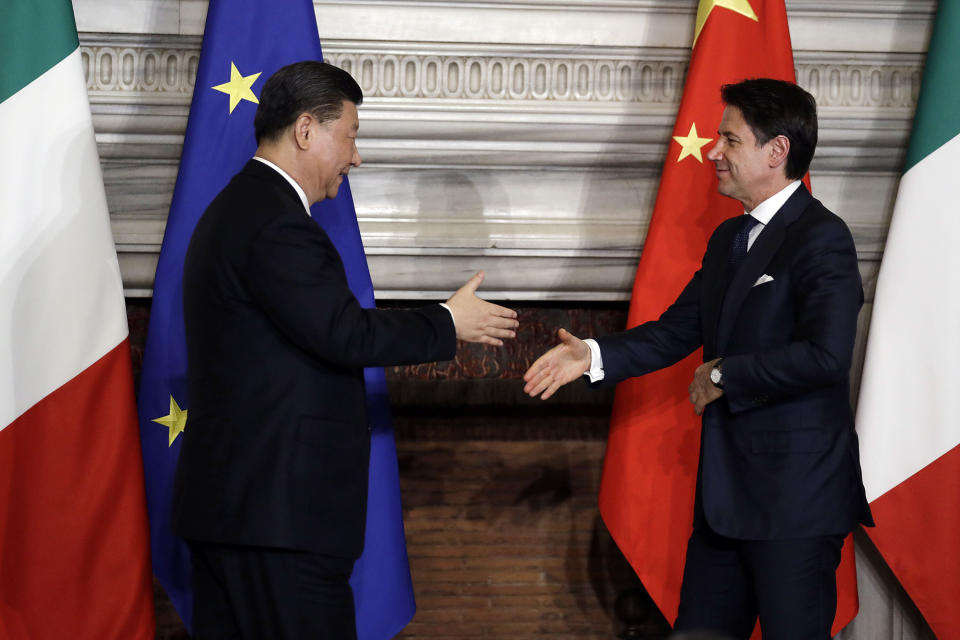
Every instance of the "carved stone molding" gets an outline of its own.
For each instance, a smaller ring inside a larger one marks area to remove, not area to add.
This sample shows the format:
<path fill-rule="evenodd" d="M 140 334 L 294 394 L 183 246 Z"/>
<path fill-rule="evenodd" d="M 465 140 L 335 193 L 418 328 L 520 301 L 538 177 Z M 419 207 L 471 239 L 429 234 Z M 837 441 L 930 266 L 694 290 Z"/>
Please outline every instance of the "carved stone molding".
<path fill-rule="evenodd" d="M 397 98 L 421 100 L 516 101 L 539 103 L 633 103 L 676 106 L 681 97 L 688 55 L 688 49 L 585 47 L 567 50 L 510 46 L 466 47 L 439 43 L 377 43 L 344 41 L 325 43 L 326 59 L 354 74 L 369 98 Z M 83 34 L 81 52 L 89 93 L 100 103 L 136 95 L 147 101 L 161 97 L 186 106 L 193 90 L 199 56 L 198 37 L 145 37 L 104 34 Z M 858 54 L 854 57 L 844 52 L 796 53 L 797 82 L 812 92 L 821 106 L 874 107 L 912 110 L 919 90 L 923 56 L 916 54 Z"/>
<path fill-rule="evenodd" d="M 88 90 L 92 99 L 102 102 L 113 97 L 120 102 L 125 97 L 135 97 L 149 101 L 150 97 L 162 96 L 180 104 L 188 104 L 193 91 L 200 51 L 200 39 L 195 37 L 166 37 L 105 34 L 81 34 L 81 57 Z"/>
<path fill-rule="evenodd" d="M 796 71 L 797 83 L 812 93 L 817 100 L 819 108 L 842 107 L 889 109 L 889 115 L 910 117 L 915 107 L 920 89 L 924 56 L 915 54 L 858 55 L 854 61 L 835 54 L 816 53 L 796 56 Z"/>
<path fill-rule="evenodd" d="M 644 237 L 683 84 L 688 50 L 674 47 L 555 47 L 511 45 L 348 41 L 326 41 L 326 58 L 354 73 L 366 92 L 360 149 L 366 164 L 353 178 L 355 203 L 379 296 L 394 298 L 441 298 L 479 267 L 487 270 L 487 295 L 505 299 L 610 300 L 626 299 Z M 125 284 L 129 294 L 148 295 L 170 200 L 199 57 L 199 37 L 183 36 L 83 33 L 81 49 Z M 922 54 L 802 52 L 796 54 L 798 81 L 816 94 L 821 106 L 821 142 L 813 169 L 818 196 L 849 219 L 869 283 L 885 239 L 886 219 L 919 85 Z"/>
<path fill-rule="evenodd" d="M 553 48 L 509 45 L 466 46 L 441 43 L 401 43 L 338 41 L 326 45 L 327 59 L 353 72 L 366 92 L 362 152 L 369 163 L 426 166 L 500 166 L 506 156 L 515 164 L 579 167 L 613 166 L 658 169 L 668 143 L 674 114 L 682 92 L 687 56 L 687 49 L 600 47 Z M 178 155 L 195 77 L 199 42 L 197 37 L 84 34 L 81 49 L 103 158 L 173 158 Z M 821 105 L 821 151 L 817 161 L 822 169 L 897 170 L 919 88 L 922 55 L 906 54 L 797 53 L 797 80 L 812 91 Z"/>
<path fill-rule="evenodd" d="M 647 102 L 671 104 L 678 101 L 686 65 L 673 61 L 645 61 L 588 58 L 572 59 L 567 56 L 478 56 L 406 55 L 395 53 L 330 52 L 329 61 L 353 74 L 370 97 L 387 97 L 480 100 Z"/>

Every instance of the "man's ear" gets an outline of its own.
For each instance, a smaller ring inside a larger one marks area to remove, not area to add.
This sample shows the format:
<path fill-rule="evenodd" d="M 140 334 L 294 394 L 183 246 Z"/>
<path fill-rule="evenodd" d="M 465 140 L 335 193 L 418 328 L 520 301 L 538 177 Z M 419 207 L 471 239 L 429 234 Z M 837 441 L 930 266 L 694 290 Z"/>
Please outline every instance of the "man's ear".
<path fill-rule="evenodd" d="M 304 112 L 298 116 L 293 125 L 293 132 L 297 146 L 302 150 L 306 150 L 313 141 L 313 131 L 312 126 L 315 120 L 311 114 Z"/>
<path fill-rule="evenodd" d="M 790 139 L 783 135 L 779 135 L 768 141 L 769 151 L 768 153 L 770 168 L 777 168 L 784 166 L 788 158 L 790 147 Z"/>

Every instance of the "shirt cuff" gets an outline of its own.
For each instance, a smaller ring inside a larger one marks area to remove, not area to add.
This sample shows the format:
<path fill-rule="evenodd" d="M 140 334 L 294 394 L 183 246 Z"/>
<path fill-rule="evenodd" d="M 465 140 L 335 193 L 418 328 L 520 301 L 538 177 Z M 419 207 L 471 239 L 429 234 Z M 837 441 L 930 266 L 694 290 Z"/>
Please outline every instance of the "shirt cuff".
<path fill-rule="evenodd" d="M 584 373 L 589 379 L 591 383 L 599 382 L 604 379 L 604 374 L 602 358 L 598 343 L 593 339 L 588 338 L 584 340 L 590 350 L 591 356 L 591 362 L 589 370 Z"/>
<path fill-rule="evenodd" d="M 445 303 L 439 303 L 442 307 L 446 309 L 450 313 L 451 319 L 454 325 L 454 329 L 456 330 L 456 326 L 454 314 L 453 313 L 449 306 Z"/>

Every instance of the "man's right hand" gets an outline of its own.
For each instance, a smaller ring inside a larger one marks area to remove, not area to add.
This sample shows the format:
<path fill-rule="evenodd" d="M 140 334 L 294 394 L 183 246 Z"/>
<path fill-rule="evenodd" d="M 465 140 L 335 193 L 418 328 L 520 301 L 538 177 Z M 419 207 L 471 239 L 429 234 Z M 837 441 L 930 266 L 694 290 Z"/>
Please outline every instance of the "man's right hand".
<path fill-rule="evenodd" d="M 591 367 L 591 351 L 585 342 L 561 328 L 557 333 L 561 343 L 551 349 L 535 361 L 524 375 L 525 385 L 523 391 L 533 397 L 540 396 L 545 400 L 552 396 L 560 387 L 580 377 Z"/>
<path fill-rule="evenodd" d="M 464 341 L 502 346 L 502 338 L 515 338 L 515 330 L 519 325 L 516 311 L 483 300 L 476 296 L 476 290 L 485 278 L 482 271 L 476 274 L 445 302 L 453 314 L 457 338 Z"/>

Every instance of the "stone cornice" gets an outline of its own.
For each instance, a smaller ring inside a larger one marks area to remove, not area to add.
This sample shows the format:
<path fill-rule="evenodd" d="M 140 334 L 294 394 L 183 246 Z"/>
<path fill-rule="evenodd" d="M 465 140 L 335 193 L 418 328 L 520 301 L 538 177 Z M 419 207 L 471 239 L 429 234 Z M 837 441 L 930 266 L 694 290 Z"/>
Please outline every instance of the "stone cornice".
<path fill-rule="evenodd" d="M 323 46 L 328 60 L 352 71 L 366 90 L 360 150 L 366 165 L 352 177 L 358 216 L 379 296 L 390 298 L 441 298 L 478 267 L 488 271 L 487 296 L 504 299 L 625 300 L 645 234 L 684 79 L 689 50 L 681 47 L 572 46 L 327 39 Z M 81 32 L 81 49 L 125 286 L 129 295 L 148 295 L 173 187 L 199 56 L 200 37 L 189 35 L 146 35 Z M 923 54 L 800 50 L 795 53 L 798 81 L 816 95 L 821 107 L 821 141 L 813 169 L 819 197 L 846 216 L 855 236 L 867 283 L 883 248 L 886 220 L 919 86 Z"/>
<path fill-rule="evenodd" d="M 336 41 L 325 45 L 328 60 L 353 72 L 365 90 L 363 150 L 369 162 L 395 165 L 502 164 L 505 152 L 516 165 L 611 166 L 659 168 L 681 94 L 687 60 L 685 48 L 559 47 Z M 182 139 L 199 56 L 199 39 L 189 36 L 142 36 L 103 34 L 82 34 L 81 52 L 103 157 L 110 158 L 136 157 L 175 158 Z M 798 81 L 816 95 L 822 111 L 820 167 L 891 170 L 898 168 L 920 82 L 922 55 L 909 53 L 886 54 L 821 51 L 796 54 Z"/>
<path fill-rule="evenodd" d="M 690 43 L 697 0 L 314 0 L 321 41 L 361 38 L 366 40 L 490 42 L 538 44 L 650 46 L 686 46 Z M 935 0 L 787 0 L 794 52 L 835 47 L 838 41 L 849 51 L 925 51 Z M 146 33 L 198 36 L 202 34 L 207 5 L 206 0 L 132 0 L 124 4 L 102 0 L 76 0 L 77 25 L 81 32 Z"/>
<path fill-rule="evenodd" d="M 347 41 L 326 42 L 326 59 L 353 72 L 369 97 L 568 102 L 650 102 L 677 105 L 681 93 L 688 55 L 686 48 L 622 47 L 557 47 L 547 46 Z M 100 34 L 81 34 L 81 49 L 89 92 L 101 101 L 128 93 L 140 93 L 144 97 L 171 94 L 189 102 L 199 56 L 199 38 L 191 36 L 146 36 Z M 821 51 L 795 53 L 799 84 L 806 81 L 821 105 L 913 107 L 923 60 L 923 54 Z"/>

